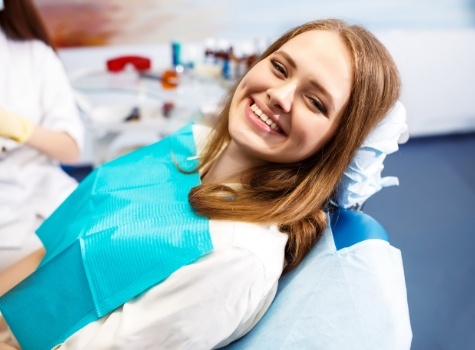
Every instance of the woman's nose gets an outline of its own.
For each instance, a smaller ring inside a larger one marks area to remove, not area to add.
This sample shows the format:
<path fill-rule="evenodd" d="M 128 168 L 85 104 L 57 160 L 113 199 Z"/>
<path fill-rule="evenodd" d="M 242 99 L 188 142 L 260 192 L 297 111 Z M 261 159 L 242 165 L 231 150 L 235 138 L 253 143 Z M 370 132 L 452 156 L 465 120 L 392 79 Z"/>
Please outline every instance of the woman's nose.
<path fill-rule="evenodd" d="M 269 99 L 270 104 L 286 113 L 290 112 L 292 105 L 295 93 L 296 88 L 296 84 L 292 82 L 288 82 L 268 89 L 267 92 Z"/>

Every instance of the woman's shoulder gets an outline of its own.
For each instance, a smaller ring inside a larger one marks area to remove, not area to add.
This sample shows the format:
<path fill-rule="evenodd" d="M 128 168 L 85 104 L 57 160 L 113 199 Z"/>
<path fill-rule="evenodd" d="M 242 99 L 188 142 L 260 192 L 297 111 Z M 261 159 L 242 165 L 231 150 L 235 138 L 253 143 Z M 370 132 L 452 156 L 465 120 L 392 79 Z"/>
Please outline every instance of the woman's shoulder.
<path fill-rule="evenodd" d="M 17 64 L 23 61 L 30 61 L 33 59 L 37 59 L 46 55 L 50 54 L 49 52 L 55 53 L 51 48 L 42 42 L 38 40 L 12 40 L 7 37 L 4 33 L 0 31 L 0 45 L 2 48 L 2 55 L 5 57 L 10 58 L 11 62 Z"/>
<path fill-rule="evenodd" d="M 283 268 L 285 248 L 287 240 L 287 235 L 279 231 L 276 225 L 264 225 L 251 223 L 228 221 L 210 220 L 210 232 L 215 250 L 227 249 L 240 250 L 257 258 L 263 266 L 267 281 L 275 281 L 280 277 Z"/>
<path fill-rule="evenodd" d="M 2 32 L 0 32 L 0 38 L 2 42 L 9 47 L 9 49 L 16 51 L 21 51 L 25 53 L 32 53 L 36 55 L 55 54 L 53 49 L 42 41 L 37 39 L 21 40 L 14 40 L 10 39 Z"/>
<path fill-rule="evenodd" d="M 7 39 L 2 42 L 2 54 L 6 54 L 6 59 L 11 62 L 11 64 L 15 66 L 17 74 L 20 72 L 25 71 L 26 76 L 49 76 L 51 71 L 62 64 L 59 57 L 51 47 L 39 40 L 23 40 L 19 41 Z"/>
<path fill-rule="evenodd" d="M 26 43 L 28 49 L 33 60 L 34 64 L 41 65 L 43 68 L 43 70 L 53 64 L 54 65 L 62 64 L 59 57 L 51 47 L 47 45 L 43 42 L 39 40 L 31 40 Z"/>

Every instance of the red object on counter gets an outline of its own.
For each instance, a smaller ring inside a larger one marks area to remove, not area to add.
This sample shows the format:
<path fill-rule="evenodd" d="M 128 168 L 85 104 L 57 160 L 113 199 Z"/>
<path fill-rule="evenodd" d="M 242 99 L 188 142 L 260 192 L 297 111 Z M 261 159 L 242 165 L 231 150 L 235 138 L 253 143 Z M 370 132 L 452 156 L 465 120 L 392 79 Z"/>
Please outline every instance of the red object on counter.
<path fill-rule="evenodd" d="M 122 56 L 107 60 L 107 67 L 108 71 L 113 72 L 119 72 L 124 69 L 126 65 L 130 64 L 134 66 L 137 71 L 145 71 L 151 69 L 151 60 L 148 58 L 140 56 Z"/>

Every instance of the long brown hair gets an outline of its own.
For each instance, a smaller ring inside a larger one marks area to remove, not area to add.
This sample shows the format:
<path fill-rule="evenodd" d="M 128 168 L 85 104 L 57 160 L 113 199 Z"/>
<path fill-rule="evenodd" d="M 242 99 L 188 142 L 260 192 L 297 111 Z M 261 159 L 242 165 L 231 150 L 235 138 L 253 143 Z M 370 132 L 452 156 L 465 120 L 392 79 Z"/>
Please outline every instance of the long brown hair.
<path fill-rule="evenodd" d="M 338 33 L 347 47 L 352 58 L 353 70 L 353 82 L 348 104 L 343 114 L 334 137 L 314 155 L 300 162 L 289 164 L 272 164 L 250 169 L 242 175 L 245 179 L 242 189 L 230 189 L 224 185 L 214 184 L 203 184 L 193 189 L 189 196 L 191 206 L 199 214 L 213 219 L 242 221 L 267 224 L 271 223 L 278 224 L 281 231 L 286 232 L 289 238 L 286 249 L 286 272 L 297 266 L 322 234 L 327 225 L 325 212 L 345 170 L 355 153 L 371 130 L 385 115 L 399 98 L 401 86 L 398 70 L 390 54 L 376 37 L 363 27 L 335 19 L 327 19 L 306 23 L 287 32 L 270 46 L 256 62 L 263 60 L 292 38 L 302 33 L 312 30 L 324 30 Z M 228 116 L 232 97 L 239 83 L 238 81 L 225 100 L 217 123 L 201 158 L 201 168 L 208 166 L 230 140 L 228 129 Z M 223 191 L 229 193 L 225 197 Z"/>
<path fill-rule="evenodd" d="M 37 9 L 31 0 L 4 0 L 5 7 L 0 13 L 0 27 L 7 37 L 11 40 L 21 41 L 28 40 L 38 40 L 42 41 L 47 45 L 53 48 L 52 42 L 42 19 Z"/>

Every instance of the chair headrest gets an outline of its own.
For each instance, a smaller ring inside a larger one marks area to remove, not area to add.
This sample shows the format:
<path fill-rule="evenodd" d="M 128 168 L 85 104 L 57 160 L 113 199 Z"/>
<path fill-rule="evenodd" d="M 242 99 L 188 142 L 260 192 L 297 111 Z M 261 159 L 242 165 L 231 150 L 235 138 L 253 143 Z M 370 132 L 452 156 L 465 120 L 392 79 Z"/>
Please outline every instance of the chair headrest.
<path fill-rule="evenodd" d="M 367 137 L 353 158 L 349 166 L 345 171 L 340 184 L 337 195 L 336 205 L 342 208 L 348 208 L 359 209 L 368 198 L 383 188 L 399 184 L 398 177 L 381 177 L 381 173 L 384 167 L 383 163 L 386 156 L 398 150 L 398 144 L 406 142 L 409 136 L 407 129 L 406 118 L 406 111 L 402 103 L 398 101 L 391 110 L 374 128 Z"/>

